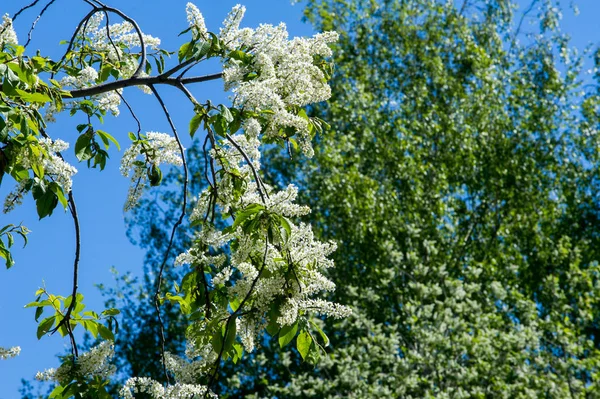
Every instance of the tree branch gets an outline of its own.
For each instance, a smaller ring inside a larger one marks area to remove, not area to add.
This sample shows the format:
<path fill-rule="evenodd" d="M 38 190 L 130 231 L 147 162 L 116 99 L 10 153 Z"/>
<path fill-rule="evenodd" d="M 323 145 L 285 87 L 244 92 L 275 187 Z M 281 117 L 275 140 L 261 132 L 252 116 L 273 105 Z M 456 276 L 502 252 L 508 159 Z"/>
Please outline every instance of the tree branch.
<path fill-rule="evenodd" d="M 220 79 L 222 76 L 222 72 L 212 74 L 180 79 L 168 77 L 167 73 L 151 77 L 133 77 L 126 79 L 111 82 L 87 88 L 69 91 L 71 97 L 64 97 L 67 98 L 78 98 L 96 95 L 132 86 L 150 86 L 158 84 L 164 84 L 173 86 L 178 88 L 182 85 L 194 83 L 199 83 L 212 80 Z"/>

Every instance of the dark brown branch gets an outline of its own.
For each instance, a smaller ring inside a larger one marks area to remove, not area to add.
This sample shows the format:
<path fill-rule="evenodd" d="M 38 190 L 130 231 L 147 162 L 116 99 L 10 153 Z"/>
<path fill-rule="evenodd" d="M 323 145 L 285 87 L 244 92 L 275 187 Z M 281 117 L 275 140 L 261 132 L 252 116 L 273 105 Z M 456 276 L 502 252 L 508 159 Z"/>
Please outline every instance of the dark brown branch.
<path fill-rule="evenodd" d="M 219 79 L 222 77 L 222 72 L 218 73 L 195 77 L 178 79 L 169 77 L 165 74 L 151 77 L 133 77 L 126 79 L 111 82 L 87 88 L 69 91 L 71 96 L 65 98 L 78 98 L 95 95 L 120 89 L 133 86 L 149 86 L 160 84 L 170 85 L 178 88 L 182 85 L 202 82 Z"/>
<path fill-rule="evenodd" d="M 183 192 L 182 194 L 183 198 L 181 213 L 177 221 L 173 226 L 169 242 L 161 265 L 159 271 L 156 284 L 155 298 L 155 307 L 160 326 L 160 333 L 162 357 L 163 369 L 168 384 L 170 384 L 170 379 L 166 368 L 165 349 L 164 324 L 160 312 L 160 293 L 164 269 L 168 260 L 171 249 L 173 245 L 177 228 L 181 225 L 186 214 L 187 200 L 188 176 L 188 170 L 184 150 L 178 135 L 177 130 L 172 120 L 168 110 L 163 100 L 154 86 L 150 84 L 150 88 L 160 104 L 171 128 L 178 145 L 182 159 L 184 173 Z"/>
<path fill-rule="evenodd" d="M 79 220 L 76 205 L 72 191 L 68 192 L 68 205 L 74 222 L 75 238 L 75 242 L 76 246 L 75 251 L 75 255 L 73 267 L 73 282 L 71 298 L 71 302 L 63 318 L 51 332 L 54 333 L 64 325 L 68 333 L 71 343 L 74 356 L 78 357 L 78 352 L 74 336 L 70 324 L 70 316 L 76 305 L 76 299 L 78 288 L 78 281 L 79 265 L 81 249 L 81 237 Z M 49 135 L 42 129 L 40 129 L 42 136 L 48 139 L 50 139 Z M 60 159 L 65 160 L 60 152 L 56 152 L 57 155 Z"/>

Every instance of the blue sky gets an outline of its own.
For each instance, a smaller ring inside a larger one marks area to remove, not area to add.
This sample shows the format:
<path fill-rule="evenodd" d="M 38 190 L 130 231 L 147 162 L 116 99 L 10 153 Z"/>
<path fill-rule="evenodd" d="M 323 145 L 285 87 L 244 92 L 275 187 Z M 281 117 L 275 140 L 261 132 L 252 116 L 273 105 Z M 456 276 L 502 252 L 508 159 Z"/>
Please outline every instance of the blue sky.
<path fill-rule="evenodd" d="M 28 200 L 9 215 L 0 214 L 0 226 L 10 223 L 22 223 L 32 230 L 28 247 L 24 250 L 15 250 L 16 265 L 9 271 L 0 269 L 0 346 L 20 345 L 23 353 L 17 358 L 0 362 L 0 399 L 17 398 L 21 378 L 31 379 L 38 370 L 58 366 L 55 354 L 63 352 L 68 341 L 57 336 L 45 337 L 39 342 L 35 335 L 37 325 L 33 319 L 33 310 L 24 310 L 23 306 L 34 299 L 33 294 L 44 282 L 50 292 L 67 296 L 71 290 L 71 272 L 74 249 L 72 219 L 58 208 L 52 217 L 38 221 L 32 201 Z M 122 207 L 127 194 L 128 181 L 120 175 L 118 170 L 120 154 L 113 149 L 106 171 L 88 170 L 84 163 L 77 165 L 79 172 L 74 179 L 74 193 L 77 201 L 82 227 L 82 248 L 80 288 L 88 308 L 98 311 L 103 309 L 102 299 L 94 285 L 100 283 L 109 285 L 113 282 L 109 269 L 114 265 L 119 271 L 140 273 L 143 253 L 126 239 Z M 162 48 L 176 50 L 184 40 L 176 35 L 186 27 L 185 10 L 186 0 L 105 0 L 109 4 L 118 7 L 137 20 L 145 33 L 162 38 Z M 39 22 L 29 50 L 42 49 L 42 54 L 57 58 L 61 56 L 64 46 L 58 46 L 59 41 L 70 37 L 78 21 L 90 9 L 80 0 L 56 0 L 55 4 Z M 303 5 L 291 6 L 288 0 L 241 0 L 248 10 L 243 25 L 252 27 L 262 23 L 286 22 L 292 36 L 313 34 L 311 28 L 300 22 Z M 569 9 L 567 0 L 563 20 L 563 30 L 571 34 L 575 45 L 580 48 L 594 41 L 598 45 L 599 31 L 600 0 L 579 0 L 580 15 L 576 18 Z M 132 87 L 124 93 L 141 118 L 143 131 L 171 132 L 156 101 Z M 180 130 L 185 133 L 193 108 L 174 88 L 159 88 Z M 196 2 L 204 15 L 210 30 L 217 31 L 226 14 L 236 1 Z M 128 142 L 127 132 L 136 128 L 134 122 L 124 108 L 119 118 L 107 117 L 103 129 L 112 134 L 126 147 Z M 83 120 L 66 116 L 48 128 L 50 136 L 72 142 L 77 135 L 75 128 Z M 220 81 L 199 85 L 193 88 L 195 96 L 201 101 L 207 98 L 216 103 L 228 101 Z M 37 12 L 26 12 L 16 22 L 17 31 L 22 42 Z M 13 14 L 30 0 L 4 0 L 0 6 L 0 14 Z M 0 200 L 13 186 L 8 177 L 0 189 Z M 216 72 L 215 65 L 199 67 L 198 74 Z M 71 163 L 76 163 L 69 152 Z"/>

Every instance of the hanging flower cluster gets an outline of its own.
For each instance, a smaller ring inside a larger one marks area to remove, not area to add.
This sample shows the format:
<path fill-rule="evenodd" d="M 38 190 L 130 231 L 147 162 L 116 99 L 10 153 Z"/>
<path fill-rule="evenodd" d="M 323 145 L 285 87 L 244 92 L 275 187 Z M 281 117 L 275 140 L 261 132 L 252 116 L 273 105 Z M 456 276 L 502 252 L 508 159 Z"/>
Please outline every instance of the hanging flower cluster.
<path fill-rule="evenodd" d="M 0 347 L 0 359 L 3 360 L 18 356 L 21 351 L 21 347 L 15 346 L 17 347 L 6 348 Z"/>
<path fill-rule="evenodd" d="M 135 139 L 131 147 L 125 151 L 121 163 L 120 170 L 123 176 L 131 178 L 131 184 L 127 200 L 124 209 L 128 210 L 132 209 L 137 203 L 149 181 L 151 185 L 157 185 L 160 181 L 162 176 L 159 167 L 162 164 L 168 164 L 177 166 L 181 166 L 183 162 L 177 142 L 172 136 L 164 133 L 148 132 L 146 136 L 139 139 Z"/>
<path fill-rule="evenodd" d="M 2 22 L 0 25 L 0 47 L 6 44 L 16 45 L 18 42 L 17 36 L 15 31 L 14 31 L 12 19 L 6 14 L 2 16 Z"/>

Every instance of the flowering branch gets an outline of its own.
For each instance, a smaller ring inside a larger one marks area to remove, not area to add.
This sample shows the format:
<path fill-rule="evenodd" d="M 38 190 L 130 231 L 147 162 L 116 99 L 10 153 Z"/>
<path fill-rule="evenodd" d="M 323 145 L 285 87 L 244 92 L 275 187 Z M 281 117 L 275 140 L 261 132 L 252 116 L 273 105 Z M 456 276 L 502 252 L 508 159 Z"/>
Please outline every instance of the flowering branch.
<path fill-rule="evenodd" d="M 179 48 L 177 65 L 166 69 L 164 56 L 172 54 L 159 48 L 160 40 L 144 34 L 134 20 L 97 0 L 84 0 L 93 9 L 80 21 L 64 56 L 55 64 L 38 57 L 29 61 L 18 48 L 0 59 L 0 67 L 16 58 L 29 71 L 18 76 L 35 76 L 37 81 L 19 83 L 10 91 L 11 82 L 4 80 L 1 100 L 22 113 L 27 122 L 9 127 L 15 131 L 1 142 L 10 152 L 11 165 L 4 169 L 19 183 L 9 205 L 17 205 L 24 194 L 32 191 L 40 217 L 49 216 L 59 202 L 70 209 L 75 222 L 77 243 L 72 296 L 63 298 L 38 289 L 37 300 L 28 306 L 37 307 L 36 320 L 46 306 L 55 313 L 39 322 L 38 337 L 57 330 L 72 341 L 72 356 L 55 372 L 40 375 L 58 381 L 61 387 L 76 381 L 87 396 L 96 398 L 109 369 L 91 367 L 86 361 L 98 355 L 102 365 L 113 352 L 108 343 L 80 356 L 72 330 L 78 325 L 106 340 L 113 340 L 112 321 L 119 311 L 107 308 L 100 316 L 93 312 L 81 313 L 83 296 L 77 290 L 80 244 L 79 222 L 71 188 L 74 170 L 59 154 L 68 144 L 36 136 L 54 114 L 69 109 L 72 115 L 83 113 L 87 122 L 77 126 L 79 136 L 74 146 L 77 158 L 104 169 L 111 143 L 119 148 L 118 140 L 91 124 L 94 118 L 102 120 L 108 111 L 118 117 L 123 102 L 137 123 L 137 135 L 130 132 L 131 146 L 122 154 L 121 173 L 132 180 L 125 210 L 133 208 L 147 186 L 158 186 L 162 179 L 161 164 L 171 164 L 183 167 L 181 212 L 173 226 L 155 283 L 153 301 L 159 326 L 160 348 L 166 387 L 145 377 L 131 377 L 120 392 L 124 398 L 133 398 L 132 391 L 149 393 L 154 399 L 197 395 L 209 398 L 222 362 L 229 360 L 237 363 L 245 353 L 253 352 L 264 332 L 277 337 L 282 347 L 296 339 L 296 347 L 304 360 L 316 362 L 329 341 L 321 330 L 317 336 L 311 318 L 318 314 L 339 318 L 351 313 L 348 307 L 314 298 L 321 293 L 333 291 L 335 285 L 322 273 L 334 263 L 328 258 L 336 244 L 317 241 L 309 225 L 293 221 L 311 210 L 295 203 L 299 191 L 293 184 L 279 191 L 261 179 L 261 156 L 265 145 L 293 145 L 310 157 L 312 153 L 311 139 L 322 130 L 323 122 L 306 114 L 305 106 L 329 99 L 330 45 L 338 39 L 333 32 L 289 40 L 285 26 L 261 25 L 258 29 L 240 28 L 245 8 L 234 6 L 218 35 L 207 31 L 200 11 L 190 2 L 186 8 L 191 39 Z M 189 217 L 187 211 L 189 185 L 187 163 L 178 130 L 156 86 L 164 84 L 178 88 L 192 104 L 195 112 L 188 126 L 192 138 L 201 127 L 206 131 L 203 147 L 207 188 L 200 193 Z M 156 97 L 173 133 L 142 132 L 140 120 L 122 94 L 123 88 L 135 86 Z M 166 301 L 178 304 L 184 316 L 189 317 L 187 361 L 165 351 L 165 329 L 160 306 Z M 163 292 L 163 277 L 177 231 L 187 217 L 197 233 L 190 247 L 175 259 L 175 266 L 190 266 L 175 292 Z M 231 105 L 198 102 L 188 85 L 222 78 L 227 90 L 233 92 Z M 199 62 L 213 58 L 220 60 L 224 71 L 212 75 L 184 77 Z M 5 41 L 17 46 L 11 20 L 4 21 L 11 33 L 0 37 L 0 45 Z M 43 72 L 59 75 L 60 79 L 49 86 L 36 76 Z M 148 56 L 156 61 L 158 72 L 151 77 Z M 123 23 L 109 24 L 109 13 L 122 17 Z M 20 134 L 31 138 L 23 144 Z"/>

